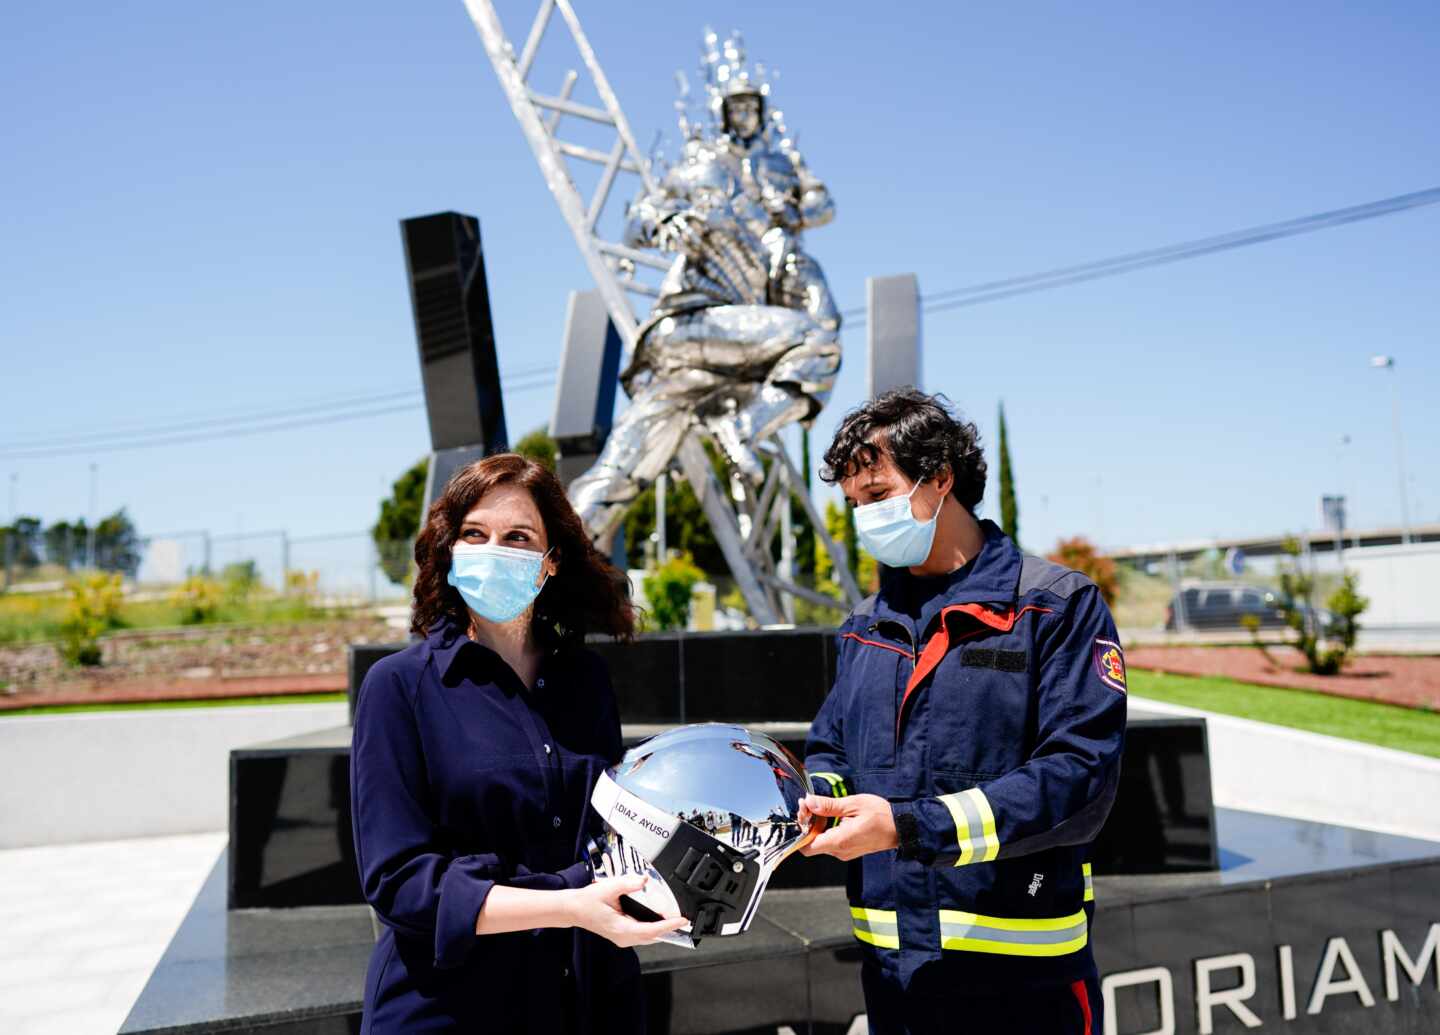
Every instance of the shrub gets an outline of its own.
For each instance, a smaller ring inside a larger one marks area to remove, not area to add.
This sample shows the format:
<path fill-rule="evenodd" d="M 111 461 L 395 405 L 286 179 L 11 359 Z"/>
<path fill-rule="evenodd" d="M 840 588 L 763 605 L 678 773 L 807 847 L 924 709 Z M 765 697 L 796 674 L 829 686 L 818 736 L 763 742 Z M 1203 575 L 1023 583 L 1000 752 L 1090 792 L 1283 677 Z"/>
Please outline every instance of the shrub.
<path fill-rule="evenodd" d="M 202 624 L 214 620 L 226 598 L 226 588 L 218 581 L 203 575 L 191 575 L 171 593 L 171 604 L 180 610 L 179 620 L 183 624 Z"/>
<path fill-rule="evenodd" d="M 644 576 L 643 590 L 649 604 L 651 615 L 657 628 L 663 630 L 685 627 L 688 620 L 692 592 L 695 585 L 704 579 L 704 572 L 694 564 L 689 554 L 681 553 L 673 556 Z"/>
<path fill-rule="evenodd" d="M 96 666 L 101 664 L 100 636 L 105 632 L 120 625 L 120 610 L 123 600 L 122 578 L 118 573 L 102 573 L 96 572 L 72 581 L 69 586 L 70 595 L 61 626 L 61 652 L 64 659 L 71 665 Z"/>
<path fill-rule="evenodd" d="M 1355 644 L 1359 626 L 1356 620 L 1370 602 L 1356 592 L 1357 576 L 1349 571 L 1344 573 L 1341 583 L 1326 600 L 1326 606 L 1334 615 L 1334 627 L 1326 631 L 1312 603 L 1315 586 L 1314 578 L 1303 571 L 1298 559 L 1302 550 L 1298 541 L 1290 537 L 1283 545 L 1289 560 L 1279 572 L 1283 599 L 1281 606 L 1288 626 L 1296 633 L 1295 645 L 1304 655 L 1311 673 L 1332 676 L 1341 670 Z"/>
<path fill-rule="evenodd" d="M 252 559 L 227 564 L 221 571 L 220 579 L 226 598 L 236 603 L 245 603 L 260 583 L 257 563 Z"/>
<path fill-rule="evenodd" d="M 1079 536 L 1059 541 L 1047 558 L 1051 561 L 1081 572 L 1090 578 L 1097 586 L 1107 606 L 1113 606 L 1116 598 L 1118 581 L 1114 560 L 1100 554 L 1096 546 L 1084 537 Z"/>

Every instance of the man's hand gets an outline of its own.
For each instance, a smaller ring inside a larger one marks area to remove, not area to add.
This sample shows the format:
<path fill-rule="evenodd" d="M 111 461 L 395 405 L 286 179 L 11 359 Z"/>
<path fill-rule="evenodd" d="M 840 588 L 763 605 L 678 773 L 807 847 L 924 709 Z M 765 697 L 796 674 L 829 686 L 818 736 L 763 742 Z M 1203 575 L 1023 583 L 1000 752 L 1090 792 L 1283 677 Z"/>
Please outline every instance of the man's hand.
<path fill-rule="evenodd" d="M 820 833 L 799 850 L 806 856 L 827 854 L 846 861 L 871 853 L 893 849 L 899 845 L 890 803 L 877 795 L 862 794 L 833 798 L 810 794 L 802 801 L 798 819 L 802 827 L 813 822 L 822 827 L 830 818 L 839 817 L 840 823 L 833 828 Z"/>

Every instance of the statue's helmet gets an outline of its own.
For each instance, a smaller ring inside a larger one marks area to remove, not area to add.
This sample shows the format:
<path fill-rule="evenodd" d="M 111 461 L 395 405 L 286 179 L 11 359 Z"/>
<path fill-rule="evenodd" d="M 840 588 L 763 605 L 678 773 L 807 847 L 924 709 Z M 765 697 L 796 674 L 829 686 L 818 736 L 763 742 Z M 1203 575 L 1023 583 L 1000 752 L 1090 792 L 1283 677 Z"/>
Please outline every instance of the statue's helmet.
<path fill-rule="evenodd" d="M 753 67 L 746 65 L 743 39 L 738 32 L 732 34 L 722 43 L 716 33 L 707 29 L 702 46 L 702 70 L 704 74 L 711 117 L 725 132 L 747 139 L 762 132 L 765 126 L 767 99 L 770 92 L 769 76 L 764 65 L 757 62 Z"/>
<path fill-rule="evenodd" d="M 804 768 L 791 752 L 769 736 L 737 725 L 709 723 L 678 727 L 637 745 L 598 780 L 590 801 L 605 822 L 607 832 L 589 847 L 596 877 L 641 873 L 651 878 L 644 889 L 621 900 L 627 913 L 644 921 L 684 915 L 690 926 L 666 940 L 693 948 L 705 935 L 732 936 L 748 929 L 773 870 L 808 838 L 797 821 L 798 807 L 809 787 Z"/>

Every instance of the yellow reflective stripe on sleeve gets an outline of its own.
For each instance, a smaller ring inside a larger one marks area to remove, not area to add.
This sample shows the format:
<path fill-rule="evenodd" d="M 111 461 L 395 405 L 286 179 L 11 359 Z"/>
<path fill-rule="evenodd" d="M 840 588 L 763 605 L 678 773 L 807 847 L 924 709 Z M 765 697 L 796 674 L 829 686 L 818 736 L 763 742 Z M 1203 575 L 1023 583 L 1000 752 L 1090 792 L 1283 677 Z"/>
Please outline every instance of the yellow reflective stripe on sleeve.
<path fill-rule="evenodd" d="M 1084 885 L 1084 896 L 1083 900 L 1087 902 L 1094 900 L 1092 869 L 1091 863 L 1087 862 L 1082 865 L 1082 870 Z"/>
<path fill-rule="evenodd" d="M 870 909 L 851 906 L 852 932 L 857 939 L 880 948 L 899 949 L 898 914 L 893 911 Z"/>
<path fill-rule="evenodd" d="M 969 820 L 965 812 L 959 804 L 958 795 L 940 795 L 939 800 L 946 805 L 951 814 L 956 829 L 960 852 L 954 865 L 958 867 L 969 864 L 973 861 L 973 845 L 968 835 L 969 825 Z"/>
<path fill-rule="evenodd" d="M 1072 953 L 1084 947 L 1088 940 L 1088 924 L 1083 910 L 1065 917 L 1032 919 L 991 917 L 962 911 L 939 910 L 941 949 L 1021 956 L 1056 956 Z"/>
<path fill-rule="evenodd" d="M 848 796 L 848 789 L 844 778 L 839 774 L 831 772 L 822 771 L 809 774 L 810 776 L 824 780 L 830 786 L 832 797 L 841 798 Z M 825 829 L 830 829 L 839 824 L 841 817 L 832 817 Z"/>
<path fill-rule="evenodd" d="M 844 778 L 837 773 L 829 772 L 812 772 L 810 776 L 825 780 L 831 787 L 834 797 L 841 797 L 848 796 L 848 790 Z"/>
<path fill-rule="evenodd" d="M 996 821 L 987 798 L 979 788 L 972 788 L 965 791 L 939 796 L 951 814 L 955 825 L 959 854 L 954 865 L 961 866 L 976 862 L 991 862 L 997 857 L 1000 845 L 996 831 Z"/>

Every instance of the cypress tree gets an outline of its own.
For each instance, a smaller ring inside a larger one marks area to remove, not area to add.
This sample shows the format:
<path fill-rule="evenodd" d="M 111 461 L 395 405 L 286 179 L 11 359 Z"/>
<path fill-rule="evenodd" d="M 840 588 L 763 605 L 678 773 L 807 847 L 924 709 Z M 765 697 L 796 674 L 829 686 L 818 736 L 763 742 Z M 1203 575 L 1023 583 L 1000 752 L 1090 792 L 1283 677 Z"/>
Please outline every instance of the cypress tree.
<path fill-rule="evenodd" d="M 1009 453 L 1007 428 L 1002 401 L 999 408 L 999 464 L 1001 524 L 1005 533 L 1018 543 L 1018 507 L 1015 494 L 1014 475 Z"/>

